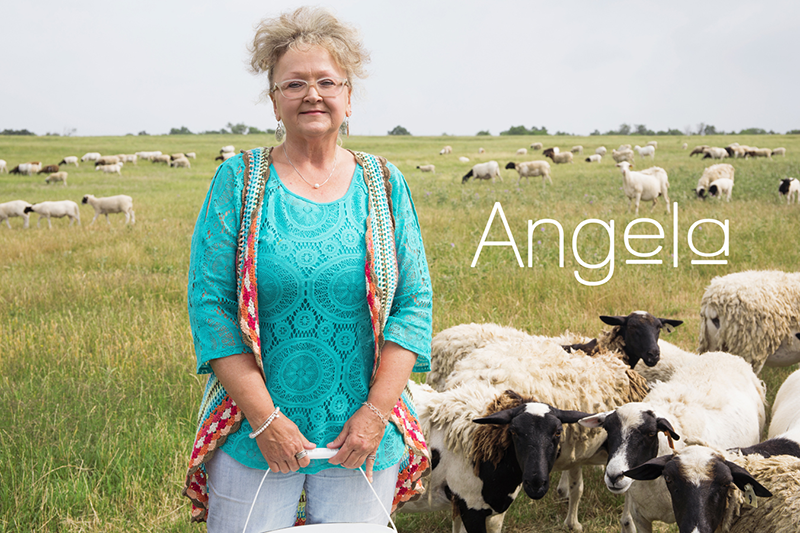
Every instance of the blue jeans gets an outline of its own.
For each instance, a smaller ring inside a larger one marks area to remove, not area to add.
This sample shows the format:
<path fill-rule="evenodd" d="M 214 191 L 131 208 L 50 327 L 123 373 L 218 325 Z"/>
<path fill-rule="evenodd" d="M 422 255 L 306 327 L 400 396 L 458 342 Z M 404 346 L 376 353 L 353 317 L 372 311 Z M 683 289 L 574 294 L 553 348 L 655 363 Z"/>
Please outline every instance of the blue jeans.
<path fill-rule="evenodd" d="M 247 527 L 247 533 L 257 533 L 290 527 L 295 523 L 297 506 L 302 490 L 306 491 L 306 524 L 343 522 L 348 523 L 370 523 L 384 525 L 388 524 L 388 517 L 381 507 L 363 475 L 358 469 L 330 468 L 312 475 L 293 473 L 284 474 L 270 471 L 263 483 Z M 249 511 L 265 471 L 250 468 L 239 463 L 221 450 L 217 450 L 207 465 L 209 505 L 207 524 L 207 533 L 242 533 Z M 399 469 L 399 463 L 392 467 L 373 473 L 373 486 L 387 511 L 390 511 Z"/>

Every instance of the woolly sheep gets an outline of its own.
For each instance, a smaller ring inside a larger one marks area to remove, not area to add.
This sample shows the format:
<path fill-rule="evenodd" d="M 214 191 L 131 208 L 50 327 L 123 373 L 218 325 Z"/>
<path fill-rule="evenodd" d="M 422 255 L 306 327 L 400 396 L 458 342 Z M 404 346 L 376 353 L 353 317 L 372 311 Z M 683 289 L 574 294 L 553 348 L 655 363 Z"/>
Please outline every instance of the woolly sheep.
<path fill-rule="evenodd" d="M 449 154 L 452 153 L 452 147 L 448 145 L 444 147 L 440 150 L 439 155 Z"/>
<path fill-rule="evenodd" d="M 12 229 L 8 218 L 18 216 L 23 218 L 23 227 L 24 229 L 29 227 L 29 216 L 26 210 L 27 207 L 32 206 L 28 202 L 21 200 L 16 200 L 0 204 L 0 222 L 5 221 L 9 229 Z"/>
<path fill-rule="evenodd" d="M 51 217 L 60 218 L 67 216 L 70 220 L 69 226 L 71 227 L 76 220 L 80 226 L 80 211 L 76 202 L 68 200 L 60 201 L 47 201 L 27 206 L 24 210 L 25 213 L 29 213 L 34 212 L 40 215 L 37 221 L 37 227 L 39 227 L 42 218 L 47 218 L 48 226 L 52 230 Z"/>
<path fill-rule="evenodd" d="M 495 177 L 499 177 L 502 182 L 502 176 L 500 173 L 500 168 L 498 162 L 493 160 L 487 162 L 474 165 L 470 171 L 462 178 L 462 184 L 466 183 L 470 177 L 474 177 L 474 179 L 487 180 L 491 179 L 494 182 Z"/>
<path fill-rule="evenodd" d="M 420 165 L 415 168 L 419 169 L 422 172 L 426 172 L 435 173 L 435 165 L 429 164 L 425 165 Z"/>
<path fill-rule="evenodd" d="M 546 157 L 550 157 L 553 162 L 557 164 L 573 163 L 573 154 L 570 152 L 563 152 L 559 153 L 555 147 L 553 148 L 549 148 L 543 151 L 543 155 Z"/>
<path fill-rule="evenodd" d="M 800 430 L 800 370 L 796 370 L 791 374 L 786 379 L 780 387 L 773 402 L 770 426 L 769 425 L 768 438 L 774 438 L 789 433 L 797 434 Z"/>
<path fill-rule="evenodd" d="M 67 186 L 67 181 L 68 173 L 64 171 L 54 173 L 50 174 L 45 180 L 46 184 L 58 182 L 63 182 L 63 186 Z"/>
<path fill-rule="evenodd" d="M 595 150 L 595 154 L 602 156 L 604 156 L 607 154 L 607 150 L 606 147 L 602 146 L 600 146 Z"/>
<path fill-rule="evenodd" d="M 74 166 L 78 167 L 79 165 L 77 156 L 67 156 L 62 159 L 62 160 L 59 164 L 59 165 L 63 165 L 74 164 Z"/>
<path fill-rule="evenodd" d="M 792 177 L 781 180 L 779 187 L 779 194 L 787 196 L 787 204 L 792 204 L 792 198 L 794 195 L 795 203 L 800 203 L 800 181 Z"/>
<path fill-rule="evenodd" d="M 138 163 L 138 156 L 135 154 L 127 154 L 124 159 L 123 162 L 128 163 L 132 163 L 135 165 L 139 164 Z"/>
<path fill-rule="evenodd" d="M 625 194 L 630 200 L 630 205 L 631 209 L 635 205 L 636 214 L 638 215 L 639 205 L 641 200 L 654 202 L 651 210 L 655 208 L 659 196 L 663 196 L 666 203 L 667 213 L 670 213 L 670 201 L 668 195 L 668 191 L 669 185 L 667 173 L 661 167 L 653 167 L 637 172 L 629 170 L 630 163 L 624 161 L 615 165 L 621 169 L 623 176 L 623 190 Z"/>
<path fill-rule="evenodd" d="M 646 143 L 646 145 L 655 147 L 656 149 L 658 145 L 658 142 L 656 141 L 650 141 Z"/>
<path fill-rule="evenodd" d="M 741 146 L 737 143 L 732 143 L 724 149 L 728 152 L 728 156 L 732 158 L 742 158 L 746 157 L 748 147 L 744 146 Z"/>
<path fill-rule="evenodd" d="M 107 214 L 114 213 L 125 213 L 125 223 L 135 224 L 135 214 L 132 205 L 132 197 L 125 195 L 119 195 L 108 197 L 97 198 L 90 194 L 83 197 L 82 203 L 91 205 L 95 211 L 95 215 L 89 225 L 92 225 L 100 215 L 105 215 L 108 224 L 111 225 Z"/>
<path fill-rule="evenodd" d="M 709 195 L 713 197 L 719 196 L 721 198 L 724 194 L 727 202 L 730 202 L 733 187 L 734 183 L 731 179 L 726 178 L 722 178 L 717 180 L 709 186 Z"/>
<path fill-rule="evenodd" d="M 117 164 L 103 165 L 95 166 L 95 171 L 100 170 L 105 173 L 115 173 L 121 176 L 122 163 L 115 163 Z"/>
<path fill-rule="evenodd" d="M 465 163 L 470 161 L 469 157 L 461 156 L 457 159 L 461 162 Z"/>
<path fill-rule="evenodd" d="M 618 148 L 617 150 L 619 151 L 628 150 L 632 150 L 632 148 L 630 144 L 621 144 Z"/>
<path fill-rule="evenodd" d="M 701 154 L 705 154 L 706 149 L 710 148 L 709 147 L 708 145 L 697 145 L 699 146 L 695 147 L 689 155 L 691 157 L 696 154 L 700 155 Z"/>
<path fill-rule="evenodd" d="M 766 270 L 762 271 L 746 271 L 713 278 L 703 294 L 700 311 L 699 352 L 722 350 L 743 357 L 758 374 L 764 365 L 772 367 L 788 366 L 800 362 L 800 343 L 794 334 L 800 331 L 800 274 Z"/>
<path fill-rule="evenodd" d="M 723 159 L 728 157 L 728 153 L 726 149 L 718 147 L 710 147 L 705 149 L 703 159 Z"/>
<path fill-rule="evenodd" d="M 138 159 L 141 159 L 152 160 L 153 157 L 157 156 L 162 155 L 162 151 L 139 151 L 141 152 L 137 152 L 133 155 L 136 155 Z"/>
<path fill-rule="evenodd" d="M 190 168 L 191 168 L 191 165 L 188 159 L 184 157 L 180 157 L 182 158 L 177 158 L 169 162 L 169 166 L 173 167 Z"/>
<path fill-rule="evenodd" d="M 752 147 L 747 150 L 746 157 L 765 157 L 771 160 L 772 152 L 769 148 L 758 148 Z"/>
<path fill-rule="evenodd" d="M 595 162 L 600 163 L 602 159 L 602 156 L 598 154 L 594 154 L 592 155 L 591 155 L 584 160 L 587 162 Z"/>
<path fill-rule="evenodd" d="M 772 156 L 779 155 L 785 157 L 786 151 L 787 150 L 783 147 L 778 147 L 780 148 L 773 149 L 771 154 Z"/>
<path fill-rule="evenodd" d="M 0 159 L 0 173 L 6 173 L 8 172 L 7 163 L 5 160 Z"/>
<path fill-rule="evenodd" d="M 169 164 L 171 160 L 170 156 L 166 154 L 162 154 L 160 155 L 156 155 L 150 158 L 151 162 L 155 164 L 156 163 L 165 163 L 169 165 Z M 227 152 L 224 154 L 230 154 L 229 158 L 235 155 L 231 152 Z"/>
<path fill-rule="evenodd" d="M 220 150 L 220 154 L 227 153 L 234 153 L 235 151 L 234 145 L 225 145 L 227 146 L 223 146 Z"/>
<path fill-rule="evenodd" d="M 101 154 L 97 152 L 88 152 L 81 157 L 81 162 L 90 161 L 95 161 L 101 157 Z"/>
<path fill-rule="evenodd" d="M 194 152 L 189 152 L 185 153 L 185 155 L 186 157 L 192 159 L 196 159 L 196 153 Z"/>
<path fill-rule="evenodd" d="M 616 163 L 620 163 L 624 161 L 630 162 L 634 162 L 634 155 L 633 151 L 629 150 L 621 150 L 623 151 L 612 150 L 612 157 Z"/>
<path fill-rule="evenodd" d="M 530 148 L 530 149 L 535 150 L 542 150 L 543 148 L 543 143 L 539 142 L 538 142 L 531 143 Z"/>
<path fill-rule="evenodd" d="M 710 533 L 720 531 L 728 533 L 786 533 L 798 531 L 800 512 L 800 484 L 796 475 L 800 468 L 800 459 L 794 455 L 758 453 L 758 449 L 748 454 L 721 450 L 701 445 L 692 445 L 675 454 L 662 455 L 626 473 L 642 480 L 660 480 L 669 476 L 670 482 L 668 486 L 671 497 L 670 512 L 676 517 L 680 533 Z M 751 503 L 745 503 L 750 499 L 765 498 Z"/>
<path fill-rule="evenodd" d="M 587 427 L 606 429 L 608 460 L 604 477 L 608 489 L 616 494 L 625 492 L 625 503 L 622 520 L 622 532 L 651 531 L 651 521 L 675 522 L 675 518 L 670 509 L 668 491 L 663 481 L 649 482 L 636 481 L 626 473 L 632 468 L 656 457 L 669 453 L 672 448 L 679 450 L 689 443 L 700 442 L 722 447 L 747 447 L 759 442 L 765 419 L 765 386 L 741 358 L 722 352 L 712 352 L 696 358 L 693 363 L 679 368 L 670 380 L 653 384 L 650 391 L 642 402 L 624 405 L 611 412 L 600 413 L 579 421 Z"/>
<path fill-rule="evenodd" d="M 654 159 L 655 151 L 655 147 L 651 145 L 648 145 L 644 147 L 637 146 L 636 144 L 635 149 L 639 153 L 639 157 L 643 158 L 650 155 L 652 161 Z"/>
<path fill-rule="evenodd" d="M 578 154 L 582 154 L 583 152 L 583 146 L 581 145 L 575 145 L 577 146 L 573 146 L 570 151 L 574 154 L 576 153 Z"/>
<path fill-rule="evenodd" d="M 105 156 L 98 158 L 95 162 L 95 166 L 107 165 L 118 164 L 121 160 L 119 156 L 113 155 L 115 156 Z"/>
<path fill-rule="evenodd" d="M 725 163 L 719 163 L 706 168 L 698 181 L 697 187 L 695 189 L 695 193 L 697 197 L 705 198 L 705 192 L 713 182 L 719 179 L 729 179 L 732 183 L 734 180 L 735 169 L 732 165 Z"/>
<path fill-rule="evenodd" d="M 506 165 L 505 169 L 515 169 L 519 174 L 517 186 L 519 186 L 522 178 L 525 177 L 529 177 L 542 176 L 542 186 L 544 187 L 546 180 L 553 184 L 550 174 L 550 165 L 545 161 L 530 161 L 520 163 L 510 162 Z"/>
<path fill-rule="evenodd" d="M 177 159 L 179 159 L 186 158 L 186 157 L 184 153 L 176 153 L 174 154 L 170 154 L 170 160 L 173 161 Z"/>
<path fill-rule="evenodd" d="M 516 151 L 516 155 L 526 155 L 527 153 L 527 149 L 525 148 L 520 148 Z"/>

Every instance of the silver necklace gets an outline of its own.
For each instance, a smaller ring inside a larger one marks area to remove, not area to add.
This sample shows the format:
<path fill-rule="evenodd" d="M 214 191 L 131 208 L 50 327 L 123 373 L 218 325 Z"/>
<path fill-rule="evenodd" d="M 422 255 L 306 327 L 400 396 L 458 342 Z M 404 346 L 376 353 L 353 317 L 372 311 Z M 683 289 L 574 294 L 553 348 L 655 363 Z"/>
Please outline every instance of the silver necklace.
<path fill-rule="evenodd" d="M 330 180 L 335 170 L 337 161 L 338 149 L 334 154 L 333 167 L 327 179 L 321 183 L 315 183 L 313 184 L 306 179 L 299 171 L 295 166 L 289 157 L 285 147 L 285 143 L 282 145 L 285 156 L 294 170 L 295 170 L 302 180 L 315 189 L 318 189 Z"/>

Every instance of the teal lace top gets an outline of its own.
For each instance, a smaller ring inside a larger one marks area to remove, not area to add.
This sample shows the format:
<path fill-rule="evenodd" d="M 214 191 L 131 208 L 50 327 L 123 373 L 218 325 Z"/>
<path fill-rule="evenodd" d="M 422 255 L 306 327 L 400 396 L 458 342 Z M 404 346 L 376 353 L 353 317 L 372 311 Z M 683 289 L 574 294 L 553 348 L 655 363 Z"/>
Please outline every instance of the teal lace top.
<path fill-rule="evenodd" d="M 321 448 L 335 439 L 346 421 L 367 398 L 374 357 L 374 345 L 364 279 L 366 226 L 368 193 L 361 166 L 357 165 L 348 193 L 331 203 L 319 203 L 297 196 L 285 188 L 272 166 L 266 187 L 257 265 L 259 315 L 263 363 L 272 400 L 309 440 Z M 242 341 L 237 322 L 235 255 L 240 216 L 244 164 L 240 154 L 220 165 L 206 197 L 207 215 L 197 221 L 192 241 L 188 293 L 189 314 L 197 360 L 197 373 L 211 373 L 210 360 L 235 354 L 251 352 Z M 431 285 L 418 222 L 408 187 L 400 171 L 389 163 L 399 275 L 398 286 L 384 334 L 386 338 L 417 354 L 414 372 L 430 370 L 431 313 L 432 303 Z M 253 439 L 247 438 L 252 429 L 246 418 L 237 432 L 229 437 L 221 449 L 246 466 L 263 469 L 269 467 Z M 389 424 L 380 446 L 374 468 L 379 471 L 400 461 L 405 446 L 395 425 Z M 333 466 L 326 460 L 315 460 L 300 472 L 313 473 Z"/>

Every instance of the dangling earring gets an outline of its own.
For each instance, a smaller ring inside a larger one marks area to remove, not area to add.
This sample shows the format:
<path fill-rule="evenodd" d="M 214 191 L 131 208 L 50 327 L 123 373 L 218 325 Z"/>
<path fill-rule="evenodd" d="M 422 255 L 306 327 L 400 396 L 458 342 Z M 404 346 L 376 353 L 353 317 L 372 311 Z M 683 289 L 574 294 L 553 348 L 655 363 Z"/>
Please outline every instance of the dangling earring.
<path fill-rule="evenodd" d="M 347 117 L 345 118 L 346 132 L 346 136 L 349 137 L 349 117 Z"/>
<path fill-rule="evenodd" d="M 276 140 L 278 143 L 282 142 L 283 138 L 285 135 L 285 130 L 283 125 L 281 121 L 279 121 L 275 132 L 275 136 Z"/>

